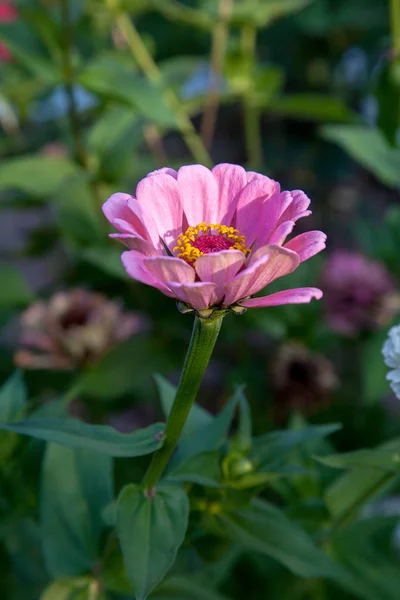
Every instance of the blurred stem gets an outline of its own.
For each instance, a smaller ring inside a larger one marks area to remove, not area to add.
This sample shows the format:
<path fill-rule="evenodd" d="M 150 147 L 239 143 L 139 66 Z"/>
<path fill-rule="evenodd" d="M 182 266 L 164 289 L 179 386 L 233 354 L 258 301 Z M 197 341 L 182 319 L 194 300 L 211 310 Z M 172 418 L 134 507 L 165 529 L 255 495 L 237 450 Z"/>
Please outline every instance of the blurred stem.
<path fill-rule="evenodd" d="M 163 86 L 162 75 L 157 65 L 150 54 L 134 24 L 127 13 L 118 9 L 118 5 L 116 0 L 109 0 L 110 7 L 114 10 L 116 23 L 118 28 L 125 39 L 131 51 L 143 72 L 149 81 L 156 85 L 161 86 L 161 91 L 166 104 L 174 114 L 177 122 L 178 128 L 187 146 L 196 161 L 209 167 L 213 166 L 212 160 L 195 129 L 188 115 L 187 115 L 174 91 Z"/>
<path fill-rule="evenodd" d="M 253 81 L 252 79 L 254 67 L 256 60 L 256 39 L 257 31 L 255 27 L 251 25 L 244 25 L 241 29 L 241 49 L 244 60 L 244 64 L 248 64 L 250 72 L 249 75 L 249 85 L 242 98 L 244 115 L 245 138 L 248 161 L 253 169 L 257 169 L 262 163 L 262 145 L 260 124 L 261 118 L 260 110 L 254 103 L 254 98 Z"/>
<path fill-rule="evenodd" d="M 73 39 L 73 29 L 70 17 L 70 13 L 69 0 L 61 0 L 62 41 L 62 59 L 63 79 L 68 102 L 68 117 L 74 145 L 75 156 L 77 161 L 83 168 L 87 168 L 88 162 L 85 148 L 83 144 L 82 139 L 79 117 L 74 92 L 74 74 L 72 61 Z"/>
<path fill-rule="evenodd" d="M 400 58 L 400 0 L 390 0 L 390 17 L 392 40 L 392 46 L 396 59 Z"/>
<path fill-rule="evenodd" d="M 233 5 L 233 0 L 219 0 L 219 20 L 214 27 L 212 37 L 212 43 L 210 59 L 209 80 L 209 86 L 201 128 L 201 137 L 206 148 L 209 149 L 211 144 L 216 124 L 219 100 L 219 90 L 221 75 L 223 68 L 229 33 L 229 20 L 232 13 Z"/>
<path fill-rule="evenodd" d="M 162 138 L 155 124 L 146 124 L 143 129 L 143 134 L 147 144 L 155 159 L 158 165 L 158 166 L 162 167 L 166 165 L 168 161 L 163 145 Z"/>
<path fill-rule="evenodd" d="M 171 411 L 168 418 L 165 433 L 165 439 L 163 447 L 154 454 L 151 462 L 142 482 L 143 488 L 151 490 L 155 486 L 162 475 L 177 444 L 196 396 L 209 361 L 222 324 L 222 317 L 212 321 L 208 321 L 195 317 L 190 345 L 186 355 L 179 384 Z"/>

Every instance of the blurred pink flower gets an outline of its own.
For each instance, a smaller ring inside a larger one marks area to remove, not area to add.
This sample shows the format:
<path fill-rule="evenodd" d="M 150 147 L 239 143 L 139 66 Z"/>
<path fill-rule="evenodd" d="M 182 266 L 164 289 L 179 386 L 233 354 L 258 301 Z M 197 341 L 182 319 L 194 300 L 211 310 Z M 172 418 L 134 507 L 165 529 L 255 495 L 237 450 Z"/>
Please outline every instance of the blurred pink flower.
<path fill-rule="evenodd" d="M 371 330 L 390 321 L 399 308 L 399 297 L 395 292 L 394 283 L 384 264 L 370 259 L 359 253 L 350 251 L 336 250 L 330 257 L 326 263 L 322 279 L 325 295 L 325 305 L 328 322 L 333 329 L 341 333 L 352 336 L 356 335 L 361 332 Z"/>
<path fill-rule="evenodd" d="M 12 23 L 18 18 L 19 14 L 17 9 L 12 3 L 8 2 L 0 2 L 0 23 Z M 0 42 L 0 61 L 11 61 L 12 57 L 6 45 Z"/>
<path fill-rule="evenodd" d="M 24 347 L 15 353 L 15 363 L 22 368 L 68 370 L 83 366 L 99 359 L 114 345 L 148 328 L 148 323 L 145 317 L 137 313 L 123 311 L 118 303 L 109 299 L 102 294 L 80 289 L 73 289 L 68 291 L 56 293 L 48 302 L 36 302 L 22 314 L 21 321 L 22 326 L 21 345 Z"/>
<path fill-rule="evenodd" d="M 124 243 L 130 250 L 122 254 L 122 261 L 127 272 L 131 277 L 158 289 L 166 295 L 177 299 L 186 308 L 195 310 L 203 317 L 210 316 L 214 310 L 232 309 L 236 312 L 244 312 L 245 308 L 309 302 L 313 298 L 321 298 L 323 292 L 314 288 L 303 288 L 281 291 L 265 297 L 252 297 L 276 279 L 294 271 L 300 263 L 325 248 L 326 235 L 318 230 L 301 234 L 284 244 L 286 238 L 292 231 L 298 218 L 308 216 L 310 201 L 302 191 L 282 192 L 278 183 L 267 177 L 231 164 L 220 164 L 210 170 L 200 165 L 184 166 L 177 171 L 167 168 L 152 172 L 138 184 L 135 198 L 127 194 L 117 193 L 111 196 L 103 206 L 105 216 L 119 232 L 111 235 Z"/>

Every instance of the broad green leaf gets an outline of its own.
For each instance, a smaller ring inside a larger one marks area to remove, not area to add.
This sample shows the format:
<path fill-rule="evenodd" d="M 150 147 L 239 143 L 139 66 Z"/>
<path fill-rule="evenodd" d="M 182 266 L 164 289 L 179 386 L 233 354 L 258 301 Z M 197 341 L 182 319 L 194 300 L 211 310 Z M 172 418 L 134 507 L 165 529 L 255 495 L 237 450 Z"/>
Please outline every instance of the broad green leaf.
<path fill-rule="evenodd" d="M 211 451 L 194 455 L 177 468 L 172 470 L 168 475 L 168 480 L 171 481 L 196 483 L 200 485 L 215 487 L 221 486 L 221 478 L 222 478 L 220 462 L 220 451 Z"/>
<path fill-rule="evenodd" d="M 154 496 L 147 497 L 140 486 L 131 484 L 123 489 L 118 500 L 117 533 L 124 559 L 125 568 L 135 594 L 136 600 L 145 600 L 150 592 L 163 578 L 173 564 L 178 550 L 184 539 L 188 521 L 189 509 L 189 501 L 184 491 L 178 487 L 158 487 Z"/>
<path fill-rule="evenodd" d="M 70 448 L 85 449 L 115 457 L 132 457 L 145 455 L 153 452 L 163 445 L 163 438 L 164 424 L 156 423 L 145 429 L 140 429 L 128 434 L 121 433 L 109 426 L 103 425 L 92 425 L 81 421 L 75 420 L 53 418 L 41 419 L 32 418 L 22 421 L 0 423 L 0 429 L 15 432 L 49 442 L 53 442 Z"/>
<path fill-rule="evenodd" d="M 337 144 L 353 158 L 372 173 L 386 185 L 396 188 L 400 186 L 400 149 L 395 148 L 391 148 L 381 132 L 376 128 L 360 125 L 334 125 L 330 126 L 324 126 L 321 130 L 322 137 Z"/>
<path fill-rule="evenodd" d="M 249 549 L 261 552 L 283 564 L 290 570 L 301 577 L 311 578 L 322 577 L 337 579 L 342 579 L 343 573 L 322 551 L 317 548 L 308 534 L 295 523 L 290 521 L 278 508 L 262 500 L 258 499 L 253 501 L 250 507 L 219 513 L 216 518 L 221 533 L 239 542 Z"/>
<path fill-rule="evenodd" d="M 239 399 L 239 394 L 235 393 L 214 419 L 210 425 L 207 425 L 198 430 L 191 438 L 182 440 L 174 456 L 171 461 L 169 472 L 174 472 L 179 466 L 179 468 L 190 459 L 196 455 L 205 452 L 209 452 L 220 449 L 228 440 L 228 436 L 229 432 Z"/>
<path fill-rule="evenodd" d="M 81 250 L 81 258 L 91 264 L 104 271 L 107 275 L 127 281 L 132 281 L 131 277 L 126 272 L 121 261 L 121 256 L 122 252 L 120 248 L 116 248 L 111 246 L 93 247 Z"/>
<path fill-rule="evenodd" d="M 171 576 L 173 577 L 168 577 L 150 594 L 149 598 L 156 600 L 229 600 L 224 596 L 223 596 L 207 585 L 202 581 L 196 581 L 195 577 L 185 576 Z"/>
<path fill-rule="evenodd" d="M 345 473 L 336 479 L 327 489 L 324 497 L 330 513 L 335 520 L 336 526 L 340 524 L 344 524 L 356 516 L 360 509 L 375 496 L 382 493 L 392 484 L 395 479 L 396 475 L 390 472 L 374 469 L 362 468 Z"/>
<path fill-rule="evenodd" d="M 15 419 L 20 418 L 26 405 L 27 399 L 27 391 L 20 371 L 16 371 L 3 385 L 0 390 L 0 423 L 3 421 L 11 421 Z M 6 432 L 1 435 L 0 440 L 0 459 L 4 462 L 13 452 L 18 442 L 18 436 L 12 432 Z"/>
<path fill-rule="evenodd" d="M 328 95 L 316 94 L 290 94 L 284 95 L 263 104 L 268 110 L 280 115 L 291 117 L 297 119 L 306 119 L 314 121 L 323 121 L 321 122 L 332 121 L 347 122 L 353 119 L 353 114 L 349 108 L 339 99 Z"/>
<path fill-rule="evenodd" d="M 341 424 L 329 424 L 325 425 L 310 426 L 297 430 L 278 430 L 253 438 L 253 452 L 254 458 L 258 460 L 264 468 L 271 467 L 283 461 L 295 448 L 312 443 L 319 439 L 326 437 L 337 431 L 341 428 Z"/>
<path fill-rule="evenodd" d="M 108 99 L 116 100 L 134 107 L 139 114 L 153 122 L 171 128 L 176 128 L 177 124 L 175 116 L 166 105 L 163 99 L 163 93 L 162 89 L 148 82 L 144 76 L 136 73 L 110 57 L 100 57 L 88 65 L 78 76 L 78 82 L 88 90 Z"/>
<path fill-rule="evenodd" d="M 378 448 L 371 450 L 359 450 L 351 452 L 320 457 L 315 457 L 319 462 L 328 466 L 336 468 L 355 469 L 366 469 L 375 468 L 383 471 L 394 472 L 400 471 L 400 439 L 399 439 L 391 445 L 391 448 Z"/>
<path fill-rule="evenodd" d="M 35 40 L 29 27 L 22 19 L 18 19 L 12 23 L 0 23 L 0 40 L 6 44 L 14 59 L 23 66 L 31 73 L 47 84 L 53 85 L 60 81 L 61 77 L 60 71 L 55 62 L 48 57 L 44 56 Z"/>
<path fill-rule="evenodd" d="M 244 394 L 244 386 L 238 386 L 236 392 L 239 402 L 239 418 L 237 431 L 230 441 L 230 447 L 233 452 L 238 452 L 246 455 L 251 449 L 252 443 L 252 423 L 250 407 Z"/>
<path fill-rule="evenodd" d="M 334 535 L 331 541 L 331 551 L 335 559 L 346 568 L 346 571 L 354 577 L 351 586 L 355 595 L 364 600 L 397 600 L 400 587 L 400 576 L 398 558 L 395 552 L 390 552 L 391 540 L 394 534 L 393 530 L 398 522 L 398 517 L 378 517 L 359 520 Z"/>
<path fill-rule="evenodd" d="M 244 24 L 250 24 L 260 28 L 268 26 L 269 23 L 290 13 L 295 12 L 303 8 L 309 4 L 311 0 L 247 0 L 246 2 L 240 3 L 235 3 L 232 19 L 233 22 L 239 25 Z"/>
<path fill-rule="evenodd" d="M 199 405 L 195 403 L 192 407 L 182 433 L 182 439 L 192 436 L 198 429 L 205 427 L 211 424 L 214 417 L 206 410 Z M 155 374 L 154 379 L 157 386 L 163 411 L 165 416 L 168 417 L 174 401 L 176 391 L 176 387 L 172 385 L 169 381 L 159 374 Z"/>
<path fill-rule="evenodd" d="M 112 500 L 112 463 L 110 457 L 84 450 L 71 450 L 55 444 L 48 444 L 46 451 L 42 469 L 40 504 L 40 517 L 42 536 L 42 544 L 46 565 L 49 572 L 54 578 L 61 577 L 78 576 L 90 571 L 99 556 L 98 542 L 102 525 L 100 513 L 103 507 Z"/>
<path fill-rule="evenodd" d="M 20 416 L 26 405 L 27 399 L 27 392 L 21 371 L 15 371 L 3 385 L 0 390 L 0 421 L 10 421 Z"/>
<path fill-rule="evenodd" d="M 97 199 L 94 191 L 91 187 L 87 173 L 80 172 L 68 178 L 68 185 L 61 187 L 51 200 L 57 212 L 57 219 L 62 232 L 68 239 L 80 245 L 94 244 L 99 242 L 104 234 L 102 221 Z"/>
<path fill-rule="evenodd" d="M 18 270 L 9 264 L 3 263 L 0 262 L 0 279 L 2 283 L 0 290 L 0 309 L 14 309 L 17 307 L 23 307 L 34 300 L 34 296 L 21 274 Z"/>
<path fill-rule="evenodd" d="M 116 148 L 127 135 L 134 145 L 129 147 L 133 149 L 143 138 L 142 134 L 134 136 L 134 132 L 138 124 L 138 117 L 135 111 L 131 107 L 117 106 L 110 106 L 104 113 L 94 124 L 90 130 L 88 136 L 88 149 L 100 157 L 104 157 Z M 124 151 L 129 149 L 124 143 Z"/>
<path fill-rule="evenodd" d="M 44 199 L 53 194 L 74 175 L 79 172 L 79 167 L 67 158 L 33 155 L 9 159 L 2 162 L 0 166 L 0 189 L 11 189 L 18 190 L 39 198 Z"/>
<path fill-rule="evenodd" d="M 77 384 L 85 395 L 107 402 L 125 394 L 135 392 L 140 393 L 142 397 L 149 397 L 151 390 L 150 384 L 153 373 L 160 368 L 168 369 L 170 357 L 166 356 L 165 351 L 157 345 L 151 338 L 138 334 L 113 348 L 99 361 L 82 372 L 78 379 Z"/>

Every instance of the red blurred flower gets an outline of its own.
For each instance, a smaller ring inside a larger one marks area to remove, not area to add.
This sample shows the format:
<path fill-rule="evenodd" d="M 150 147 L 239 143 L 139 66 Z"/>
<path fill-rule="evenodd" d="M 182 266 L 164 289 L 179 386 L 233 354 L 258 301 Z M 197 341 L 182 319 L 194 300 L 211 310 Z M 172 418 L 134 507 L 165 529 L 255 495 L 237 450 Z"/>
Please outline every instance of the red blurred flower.
<path fill-rule="evenodd" d="M 8 2 L 0 2 L 0 23 L 12 23 L 18 18 L 19 14 L 17 9 L 12 3 Z M 11 61 L 12 57 L 6 45 L 0 42 L 0 61 Z"/>

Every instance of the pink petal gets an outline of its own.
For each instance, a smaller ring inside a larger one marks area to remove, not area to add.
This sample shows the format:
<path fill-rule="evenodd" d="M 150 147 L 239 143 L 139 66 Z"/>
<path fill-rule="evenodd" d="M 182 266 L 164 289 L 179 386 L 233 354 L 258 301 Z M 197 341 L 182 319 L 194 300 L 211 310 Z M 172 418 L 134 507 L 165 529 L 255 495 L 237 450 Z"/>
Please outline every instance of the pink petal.
<path fill-rule="evenodd" d="M 295 221 L 285 221 L 275 229 L 275 231 L 270 235 L 268 240 L 268 244 L 273 244 L 282 245 L 286 238 L 292 231 L 295 225 Z"/>
<path fill-rule="evenodd" d="M 314 298 L 320 300 L 323 294 L 322 291 L 316 288 L 296 288 L 294 289 L 286 290 L 275 293 L 268 296 L 259 297 L 247 299 L 240 302 L 240 305 L 246 307 L 251 308 L 273 306 L 285 304 L 294 304 L 309 303 Z"/>
<path fill-rule="evenodd" d="M 301 262 L 302 262 L 308 259 L 324 249 L 326 245 L 325 243 L 327 238 L 326 234 L 320 231 L 311 231 L 304 233 L 297 236 L 288 242 L 284 247 L 295 252 L 299 257 Z"/>
<path fill-rule="evenodd" d="M 125 245 L 131 250 L 135 250 L 146 256 L 153 256 L 158 254 L 157 250 L 154 247 L 150 242 L 144 240 L 140 237 L 132 234 L 126 233 L 117 233 L 113 234 L 110 234 L 110 238 L 116 239 L 121 242 Z"/>
<path fill-rule="evenodd" d="M 212 169 L 212 173 L 217 181 L 219 193 L 218 209 L 215 222 L 219 224 L 230 225 L 235 211 L 239 194 L 247 183 L 246 172 L 241 166 L 225 163 L 216 166 Z"/>
<path fill-rule="evenodd" d="M 171 168 L 165 167 L 158 169 L 151 172 L 146 176 L 149 177 L 150 177 L 154 175 L 163 174 L 167 174 L 173 176 L 176 180 L 177 176 L 177 171 Z"/>
<path fill-rule="evenodd" d="M 155 246 L 162 248 L 160 241 L 160 237 L 171 250 L 175 244 L 177 237 L 182 231 L 182 202 L 179 187 L 176 180 L 168 174 L 164 173 L 160 173 L 145 178 L 140 181 L 137 187 L 136 193 L 138 201 L 143 214 L 143 220 L 146 226 L 152 241 Z"/>
<path fill-rule="evenodd" d="M 239 230 L 241 235 L 245 235 L 248 247 L 252 245 L 259 235 L 260 229 L 264 224 L 263 219 L 267 219 L 267 229 L 270 229 L 276 223 L 275 210 L 274 208 L 275 204 L 271 205 L 272 198 L 279 198 L 279 184 L 276 182 L 266 177 L 258 177 L 248 184 L 242 191 L 239 196 L 237 204 L 236 222 L 236 226 Z M 268 211 L 266 207 L 272 205 L 273 211 Z"/>
<path fill-rule="evenodd" d="M 128 194 L 124 193 L 113 193 L 107 200 L 102 207 L 103 212 L 108 221 L 113 225 L 115 219 L 122 219 L 129 222 L 131 216 L 131 212 L 128 206 L 128 200 L 132 197 Z"/>
<path fill-rule="evenodd" d="M 232 280 L 244 264 L 245 256 L 240 250 L 225 250 L 216 253 L 212 253 L 201 256 L 195 261 L 195 268 L 199 278 L 204 282 L 212 282 L 216 284 L 215 297 L 212 301 L 216 304 L 220 302 L 223 298 L 225 285 Z"/>
<path fill-rule="evenodd" d="M 197 310 L 202 310 L 208 308 L 212 305 L 212 299 L 216 285 L 212 283 L 195 282 L 186 284 L 171 283 L 170 288 L 176 298 L 188 304 Z"/>
<path fill-rule="evenodd" d="M 295 190 L 290 192 L 288 191 L 282 193 L 290 198 L 290 202 L 288 206 L 282 215 L 281 214 L 280 223 L 289 220 L 297 221 L 300 217 L 311 215 L 311 211 L 307 210 L 310 204 L 310 200 L 304 192 L 300 190 Z"/>
<path fill-rule="evenodd" d="M 216 223 L 219 211 L 218 204 L 219 194 L 217 182 L 210 170 L 200 164 L 181 167 L 178 172 L 177 179 L 182 198 L 184 212 L 187 219 L 188 225 L 194 227 L 200 223 L 204 222 L 208 224 L 212 223 Z"/>
<path fill-rule="evenodd" d="M 145 258 L 141 253 L 134 250 L 123 252 L 121 259 L 124 267 L 129 276 L 136 280 L 158 289 L 164 293 L 170 295 L 168 288 L 151 274 L 144 265 L 144 260 Z"/>
<path fill-rule="evenodd" d="M 299 265 L 299 258 L 295 253 L 279 246 L 265 246 L 257 251 L 252 263 L 245 269 L 238 274 L 226 287 L 226 293 L 224 301 L 225 306 L 230 305 L 247 296 L 251 296 L 265 287 L 274 280 L 291 272 Z"/>
<path fill-rule="evenodd" d="M 171 282 L 178 283 L 190 283 L 195 281 L 195 269 L 183 260 L 179 258 L 164 256 L 144 258 L 143 263 L 150 273 L 166 285 L 169 286 Z"/>

